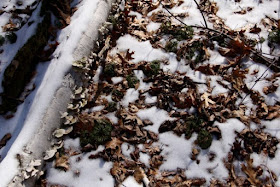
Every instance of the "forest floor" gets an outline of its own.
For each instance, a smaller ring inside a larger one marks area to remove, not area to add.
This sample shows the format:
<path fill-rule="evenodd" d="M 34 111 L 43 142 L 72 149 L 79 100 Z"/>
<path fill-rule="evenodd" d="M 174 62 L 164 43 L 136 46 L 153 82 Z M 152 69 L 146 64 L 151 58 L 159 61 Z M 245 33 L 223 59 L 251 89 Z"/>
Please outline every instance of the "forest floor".
<path fill-rule="evenodd" d="M 77 86 L 67 112 L 62 114 L 65 127 L 54 132 L 54 136 L 60 140 L 64 134 L 64 144 L 62 149 L 49 150 L 46 159 L 51 159 L 41 183 L 48 186 L 252 186 L 280 186 L 278 179 L 280 171 L 277 165 L 280 160 L 279 139 L 280 110 L 279 99 L 280 95 L 279 52 L 280 35 L 278 17 L 278 1 L 255 1 L 251 0 L 231 1 L 215 1 L 203 0 L 198 2 L 180 0 L 146 1 L 123 1 L 115 5 L 108 20 L 100 30 L 101 37 L 90 56 L 73 63 L 73 67 L 83 74 L 83 87 Z"/>
<path fill-rule="evenodd" d="M 72 186 L 214 186 L 280 186 L 280 143 L 280 72 L 280 46 L 279 0 L 165 0 L 155 1 L 147 0 L 117 1 L 114 5 L 107 21 L 99 30 L 100 37 L 90 55 L 79 60 L 75 61 L 72 54 L 77 43 L 90 15 L 86 10 L 95 9 L 97 2 L 91 0 L 75 1 L 64 0 L 58 7 L 52 2 L 48 5 L 52 13 L 51 25 L 40 42 L 31 43 L 37 51 L 29 49 L 26 58 L 17 53 L 33 34 L 39 31 L 36 27 L 43 19 L 39 16 L 44 2 L 29 0 L 22 4 L 16 2 L 13 8 L 7 0 L 0 3 L 2 7 L 0 14 L 1 35 L 6 34 L 5 38 L 0 36 L 0 81 L 5 82 L 0 89 L 1 95 L 0 114 L 5 113 L 0 118 L 0 151 L 1 156 L 0 175 L 11 162 L 4 156 L 27 141 L 26 137 L 35 132 L 38 117 L 42 114 L 51 100 L 51 93 L 55 91 L 60 84 L 63 77 L 71 67 L 81 76 L 81 82 L 76 85 L 67 112 L 61 112 L 61 127 L 53 132 L 52 148 L 46 151 L 44 159 L 47 163 L 43 171 L 36 170 L 41 164 L 41 160 L 34 160 L 26 170 L 22 171 L 22 176 L 27 179 L 34 176 L 39 177 L 36 185 L 57 187 Z M 15 60 L 26 59 L 32 68 L 26 71 L 26 77 L 21 77 L 22 68 Z M 23 141 L 17 146 L 12 142 L 19 142 L 18 133 Z M 19 38 L 26 35 L 24 40 L 16 40 L 13 32 Z M 22 125 L 27 115 L 28 127 Z M 31 13 L 27 12 L 21 12 L 32 9 Z M 8 93 L 16 94 L 11 97 Z"/>

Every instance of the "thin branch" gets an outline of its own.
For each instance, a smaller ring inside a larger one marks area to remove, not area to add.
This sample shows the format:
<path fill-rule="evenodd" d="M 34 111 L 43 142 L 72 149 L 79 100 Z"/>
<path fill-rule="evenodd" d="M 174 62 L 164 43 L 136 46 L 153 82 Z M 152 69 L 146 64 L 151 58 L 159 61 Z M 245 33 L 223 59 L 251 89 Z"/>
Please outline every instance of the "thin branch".
<path fill-rule="evenodd" d="M 269 69 L 273 63 L 272 62 L 262 74 L 260 77 L 255 80 L 255 82 L 249 91 L 245 96 L 240 103 L 241 105 L 243 103 L 246 98 L 250 93 L 255 86 L 261 79 Z M 274 62 L 276 61 L 275 59 Z"/>
<path fill-rule="evenodd" d="M 273 183 L 274 186 L 275 184 L 275 180 L 274 179 L 271 171 L 266 165 L 262 164 L 260 165 L 264 167 L 265 167 L 269 173 L 270 175 L 270 177 Z"/>
<path fill-rule="evenodd" d="M 160 2 L 164 9 L 174 18 L 182 24 L 186 26 L 193 27 L 193 28 L 202 29 L 214 32 L 215 33 L 222 35 L 232 40 L 234 40 L 236 39 L 231 36 L 223 32 L 220 32 L 220 31 L 205 27 L 196 25 L 188 25 L 182 21 L 182 20 L 177 17 L 172 13 Z M 250 53 L 251 52 L 258 57 L 262 59 L 262 60 L 266 62 L 266 66 L 267 64 L 270 68 L 271 66 L 275 67 L 278 70 L 280 70 L 280 67 L 278 65 L 274 64 L 275 60 L 273 63 L 272 59 L 270 59 L 266 57 L 263 56 L 262 53 L 253 49 L 250 49 Z"/>
<path fill-rule="evenodd" d="M 196 3 L 197 7 L 199 10 L 203 18 L 205 25 L 206 28 L 208 28 L 208 26 L 204 15 L 199 5 L 196 0 L 193 1 Z"/>

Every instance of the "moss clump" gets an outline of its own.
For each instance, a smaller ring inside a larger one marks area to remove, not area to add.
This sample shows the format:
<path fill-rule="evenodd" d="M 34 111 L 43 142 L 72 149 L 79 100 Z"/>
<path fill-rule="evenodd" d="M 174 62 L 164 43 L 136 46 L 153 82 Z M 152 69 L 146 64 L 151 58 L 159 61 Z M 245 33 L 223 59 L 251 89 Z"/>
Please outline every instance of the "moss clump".
<path fill-rule="evenodd" d="M 83 147 L 89 144 L 90 144 L 97 147 L 98 145 L 102 145 L 104 144 L 111 139 L 111 133 L 113 129 L 111 122 L 106 119 L 97 119 L 99 120 L 94 120 L 94 125 L 92 131 L 88 132 L 90 131 L 87 130 L 81 133 L 80 142 L 81 146 Z"/>
<path fill-rule="evenodd" d="M 276 44 L 280 44 L 280 29 L 275 29 L 270 32 L 269 33 L 268 37 L 268 41 L 270 44 L 275 43 Z"/>
<path fill-rule="evenodd" d="M 106 63 L 104 70 L 104 76 L 109 77 L 114 77 L 116 75 L 115 68 L 115 64 L 111 63 L 107 64 Z"/>
<path fill-rule="evenodd" d="M 203 46 L 204 46 L 202 42 L 200 41 L 196 41 L 194 42 L 189 46 L 188 47 L 185 54 L 187 56 L 185 56 L 187 60 L 192 60 L 196 63 L 203 61 L 203 60 L 205 57 L 205 51 L 203 50 Z"/>
<path fill-rule="evenodd" d="M 191 39 L 193 36 L 194 32 L 192 28 L 193 27 L 187 26 L 178 26 L 172 25 L 170 21 L 166 21 L 168 22 L 162 23 L 161 28 L 162 33 L 166 34 L 170 34 L 171 35 L 175 38 L 180 41 L 183 40 Z"/>
<path fill-rule="evenodd" d="M 221 35 L 215 35 L 217 36 L 213 36 L 212 39 L 214 41 L 218 42 L 219 46 L 223 47 L 227 47 L 228 46 L 228 42 L 229 42 L 227 38 L 225 36 Z"/>
<path fill-rule="evenodd" d="M 177 51 L 178 42 L 176 40 L 172 40 L 168 42 L 167 43 L 165 46 L 165 50 L 169 52 L 173 52 L 176 53 Z"/>
<path fill-rule="evenodd" d="M 1 46 L 5 43 L 5 39 L 1 34 L 0 36 L 0 46 Z"/>
<path fill-rule="evenodd" d="M 159 73 L 160 67 L 160 61 L 154 60 L 156 61 L 153 61 L 146 66 L 144 70 L 144 74 L 149 77 L 154 76 L 152 75 L 157 75 Z"/>
<path fill-rule="evenodd" d="M 109 112 L 113 112 L 117 110 L 117 103 L 115 102 L 109 102 L 107 107 L 104 109 L 107 110 Z"/>
<path fill-rule="evenodd" d="M 131 74 L 127 76 L 126 79 L 128 83 L 129 88 L 135 88 L 137 83 L 139 83 L 139 79 L 133 74 Z"/>
<path fill-rule="evenodd" d="M 8 41 L 12 44 L 16 42 L 17 40 L 17 36 L 14 32 L 10 32 L 6 34 L 6 37 Z"/>
<path fill-rule="evenodd" d="M 210 147 L 212 143 L 213 137 L 212 139 L 212 135 L 209 132 L 204 129 L 200 130 L 202 131 L 199 131 L 197 139 L 197 143 L 202 149 L 206 149 Z"/>
<path fill-rule="evenodd" d="M 116 102 L 120 101 L 124 96 L 124 94 L 120 91 L 116 89 L 115 88 L 112 92 L 112 100 Z"/>
<path fill-rule="evenodd" d="M 199 116 L 191 116 L 187 118 L 186 122 L 187 128 L 185 132 L 185 135 L 188 140 L 191 136 L 193 132 L 199 132 L 203 126 L 204 121 L 203 119 L 198 117 Z"/>
<path fill-rule="evenodd" d="M 113 28 L 117 27 L 117 26 L 119 22 L 117 18 L 112 15 L 108 17 L 108 21 L 112 23 Z"/>

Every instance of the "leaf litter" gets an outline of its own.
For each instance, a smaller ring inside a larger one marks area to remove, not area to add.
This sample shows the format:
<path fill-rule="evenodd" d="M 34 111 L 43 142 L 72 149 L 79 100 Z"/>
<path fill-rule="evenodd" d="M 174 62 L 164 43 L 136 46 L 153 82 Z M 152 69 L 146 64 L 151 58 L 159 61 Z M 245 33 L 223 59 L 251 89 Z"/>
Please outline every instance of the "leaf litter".
<path fill-rule="evenodd" d="M 73 126 L 73 130 L 59 129 L 54 132 L 55 138 L 61 138 L 64 134 L 73 139 L 80 138 L 75 150 L 64 148 L 49 153 L 49 157 L 55 157 L 54 167 L 70 172 L 76 168 L 75 164 L 87 157 L 88 162 L 102 160 L 112 166 L 105 175 L 114 180 L 114 186 L 129 184 L 151 186 L 277 186 L 279 171 L 267 167 L 267 162 L 256 165 L 252 155 L 257 154 L 261 157 L 269 159 L 280 159 L 275 157 L 279 151 L 279 135 L 270 133 L 265 130 L 264 121 L 279 120 L 279 75 L 277 61 L 264 56 L 256 47 L 264 41 L 252 39 L 250 34 L 259 34 L 274 27 L 273 19 L 266 16 L 262 21 L 266 20 L 266 25 L 258 27 L 261 23 L 255 23 L 251 28 L 231 29 L 218 14 L 221 9 L 217 2 L 206 0 L 199 2 L 199 8 L 204 12 L 208 22 L 212 24 L 213 29 L 191 25 L 183 24 L 178 20 L 188 20 L 192 15 L 191 11 L 178 14 L 173 10 L 185 10 L 188 3 L 184 1 L 169 0 L 153 2 L 154 1 L 127 1 L 120 5 L 115 3 L 107 23 L 103 26 L 100 38 L 90 56 L 72 64 L 82 75 L 83 85 L 74 91 L 73 99 L 68 108 L 68 112 L 62 114 L 63 124 Z M 140 46 L 144 44 L 161 53 L 150 61 L 148 56 L 144 57 L 138 54 L 147 54 L 143 48 L 136 46 L 131 49 L 120 41 L 125 38 L 134 38 Z M 265 38 L 275 46 L 279 46 L 276 31 L 268 31 Z M 246 7 L 232 13 L 245 16 L 255 9 L 251 7 Z M 51 170 L 45 181 L 50 184 L 70 185 L 53 179 Z M 220 57 L 224 62 L 209 61 L 213 54 Z M 252 78 L 256 82 L 265 81 L 269 83 L 251 87 Z M 156 23 L 161 25 L 150 31 L 146 27 Z M 256 76 L 265 71 L 271 72 L 265 77 Z M 214 92 L 215 87 L 223 88 L 224 92 Z M 254 62 L 257 66 L 247 66 L 247 62 Z M 275 55 L 275 48 L 269 52 Z M 274 101 L 266 103 L 272 97 Z M 122 149 L 125 144 L 128 150 Z M 174 67 L 172 70 L 165 67 Z"/>

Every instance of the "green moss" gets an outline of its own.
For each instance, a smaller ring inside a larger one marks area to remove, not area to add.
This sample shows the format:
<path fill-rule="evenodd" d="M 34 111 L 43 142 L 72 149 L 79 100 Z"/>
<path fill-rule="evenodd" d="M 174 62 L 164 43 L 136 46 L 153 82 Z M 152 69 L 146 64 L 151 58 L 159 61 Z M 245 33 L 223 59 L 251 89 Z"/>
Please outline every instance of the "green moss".
<path fill-rule="evenodd" d="M 186 51 L 185 56 L 187 60 L 195 60 L 193 61 L 197 63 L 202 61 L 203 61 L 203 60 L 205 56 L 205 51 L 203 50 L 203 46 L 204 46 L 202 42 L 198 41 L 193 42 L 189 47 L 188 47 Z"/>
<path fill-rule="evenodd" d="M 14 32 L 10 32 L 6 34 L 6 39 L 12 44 L 16 42 L 17 40 L 17 36 Z"/>
<path fill-rule="evenodd" d="M 160 61 L 155 60 L 155 61 L 150 62 L 144 70 L 144 74 L 149 77 L 154 76 L 152 75 L 157 75 L 159 73 L 160 67 Z"/>
<path fill-rule="evenodd" d="M 227 41 L 225 36 L 218 34 L 220 35 L 214 36 L 213 35 L 212 40 L 218 42 L 219 46 L 223 47 L 227 47 L 228 43 L 228 41 Z"/>
<path fill-rule="evenodd" d="M 125 95 L 120 91 L 115 89 L 112 91 L 112 95 L 119 97 L 123 97 Z"/>
<path fill-rule="evenodd" d="M 269 43 L 271 43 L 280 44 L 280 30 L 279 29 L 276 29 L 272 30 L 270 33 L 269 31 L 268 39 Z"/>
<path fill-rule="evenodd" d="M 108 17 L 108 21 L 111 22 L 114 28 L 117 27 L 118 23 L 118 19 L 116 18 L 112 15 Z"/>
<path fill-rule="evenodd" d="M 177 51 L 178 42 L 176 40 L 172 40 L 168 42 L 167 43 L 165 46 L 165 50 L 169 52 L 173 52 L 176 53 Z"/>
<path fill-rule="evenodd" d="M 188 26 L 176 26 L 172 25 L 170 21 L 166 21 L 168 22 L 162 23 L 161 28 L 162 33 L 166 34 L 170 34 L 171 35 L 175 38 L 180 41 L 182 40 L 191 39 L 193 36 L 194 32 L 192 27 Z"/>
<path fill-rule="evenodd" d="M 115 64 L 111 63 L 107 64 L 106 63 L 104 70 L 104 76 L 109 77 L 114 77 L 116 75 L 115 68 Z"/>
<path fill-rule="evenodd" d="M 111 133 L 113 129 L 113 127 L 109 120 L 103 119 L 97 119 L 99 120 L 94 120 L 94 124 L 93 129 L 91 132 L 87 131 L 87 130 L 81 133 L 80 142 L 81 146 L 83 147 L 89 144 L 96 146 L 105 144 L 105 143 L 111 139 Z"/>
<path fill-rule="evenodd" d="M 5 39 L 1 34 L 0 36 L 0 46 L 1 46 L 5 43 Z"/>
<path fill-rule="evenodd" d="M 263 43 L 265 40 L 263 37 L 260 37 L 259 43 Z"/>
<path fill-rule="evenodd" d="M 209 132 L 204 129 L 200 130 L 202 131 L 199 131 L 197 139 L 197 143 L 202 149 L 206 149 L 210 147 L 212 143 L 213 137 L 212 139 L 212 135 Z"/>
<path fill-rule="evenodd" d="M 112 92 L 112 100 L 116 102 L 120 101 L 124 96 L 124 94 L 120 91 L 116 89 L 115 88 Z"/>
<path fill-rule="evenodd" d="M 117 110 L 117 103 L 115 102 L 109 102 L 107 107 L 104 109 L 107 110 L 109 112 L 113 112 Z"/>
<path fill-rule="evenodd" d="M 187 118 L 186 121 L 187 128 L 185 134 L 185 135 L 188 140 L 191 136 L 193 132 L 199 132 L 201 129 L 204 122 L 204 120 L 203 119 L 198 117 L 199 116 L 191 116 Z"/>
<path fill-rule="evenodd" d="M 134 74 L 131 74 L 127 76 L 126 79 L 128 83 L 128 86 L 131 88 L 135 88 L 136 84 L 140 81 L 139 80 Z"/>

